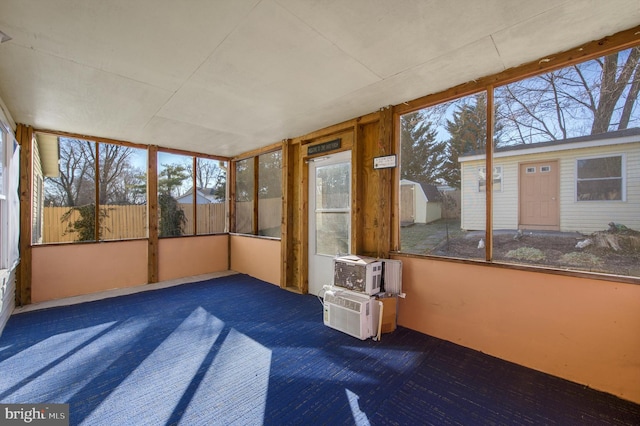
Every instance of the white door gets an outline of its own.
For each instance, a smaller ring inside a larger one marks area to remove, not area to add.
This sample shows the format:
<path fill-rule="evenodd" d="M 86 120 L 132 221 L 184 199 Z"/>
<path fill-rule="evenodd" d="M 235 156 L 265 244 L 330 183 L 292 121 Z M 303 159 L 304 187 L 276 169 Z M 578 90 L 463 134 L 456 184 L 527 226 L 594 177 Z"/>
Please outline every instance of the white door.
<path fill-rule="evenodd" d="M 309 293 L 316 295 L 322 290 L 324 285 L 330 285 L 332 281 L 333 258 L 338 254 L 350 254 L 351 244 L 351 156 L 350 150 L 343 152 L 313 159 L 309 164 L 309 216 L 308 220 L 309 236 L 309 256 L 308 263 Z"/>

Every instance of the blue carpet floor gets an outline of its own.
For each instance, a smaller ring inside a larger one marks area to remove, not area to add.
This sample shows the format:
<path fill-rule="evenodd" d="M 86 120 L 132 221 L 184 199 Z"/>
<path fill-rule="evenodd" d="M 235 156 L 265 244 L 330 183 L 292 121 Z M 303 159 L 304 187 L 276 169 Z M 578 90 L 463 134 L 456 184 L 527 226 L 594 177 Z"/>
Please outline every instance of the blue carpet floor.
<path fill-rule="evenodd" d="M 379 342 L 358 340 L 322 325 L 322 306 L 317 298 L 290 293 L 245 275 L 232 276 L 70 306 L 12 315 L 0 339 L 0 403 L 69 403 L 71 424 L 102 425 L 281 425 L 342 424 L 373 425 L 502 425 L 636 425 L 640 424 L 640 406 L 591 389 L 400 327 Z"/>

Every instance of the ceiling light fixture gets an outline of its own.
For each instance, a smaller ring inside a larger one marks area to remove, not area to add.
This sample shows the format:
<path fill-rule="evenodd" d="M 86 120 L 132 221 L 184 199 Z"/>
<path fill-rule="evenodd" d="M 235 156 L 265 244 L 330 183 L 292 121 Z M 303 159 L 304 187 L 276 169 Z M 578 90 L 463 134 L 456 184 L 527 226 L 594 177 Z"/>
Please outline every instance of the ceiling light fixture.
<path fill-rule="evenodd" d="M 5 33 L 1 31 L 0 32 L 0 43 L 3 43 L 12 39 L 12 37 L 11 37 Z"/>

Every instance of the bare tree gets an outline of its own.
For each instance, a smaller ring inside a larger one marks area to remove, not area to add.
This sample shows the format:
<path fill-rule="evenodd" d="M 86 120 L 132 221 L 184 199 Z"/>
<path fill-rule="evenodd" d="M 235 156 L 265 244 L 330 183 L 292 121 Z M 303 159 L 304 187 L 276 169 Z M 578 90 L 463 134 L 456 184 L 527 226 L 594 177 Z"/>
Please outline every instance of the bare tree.
<path fill-rule="evenodd" d="M 93 178 L 95 169 L 93 164 L 89 159 L 91 155 L 92 147 L 95 153 L 95 143 L 77 139 L 60 138 L 59 145 L 59 176 L 54 178 L 50 177 L 46 178 L 46 202 L 48 205 L 67 206 L 76 206 L 95 202 L 95 197 L 91 194 L 95 194 L 95 186 Z"/>
<path fill-rule="evenodd" d="M 218 199 L 223 200 L 226 194 L 225 188 L 226 184 L 226 167 L 224 166 L 224 162 L 220 161 L 202 158 L 196 158 L 196 167 L 195 180 L 196 188 L 203 190 L 207 190 Z M 190 176 L 194 177 L 192 162 L 190 162 L 185 166 Z"/>
<path fill-rule="evenodd" d="M 520 81 L 496 89 L 496 100 L 499 105 L 496 116 L 505 126 L 506 144 L 529 143 L 564 139 L 583 135 L 603 133 L 640 125 L 640 116 L 632 114 L 637 106 L 640 87 L 640 46 L 627 50 Z"/>
<path fill-rule="evenodd" d="M 95 203 L 96 179 L 96 154 L 98 149 L 99 155 L 98 174 L 99 204 L 136 204 L 141 192 L 140 187 L 145 187 L 142 192 L 146 193 L 146 177 L 144 172 L 133 167 L 131 160 L 134 152 L 133 148 L 112 144 L 97 144 L 91 141 L 60 137 L 59 142 L 59 177 L 46 177 L 46 204 L 71 207 Z"/>

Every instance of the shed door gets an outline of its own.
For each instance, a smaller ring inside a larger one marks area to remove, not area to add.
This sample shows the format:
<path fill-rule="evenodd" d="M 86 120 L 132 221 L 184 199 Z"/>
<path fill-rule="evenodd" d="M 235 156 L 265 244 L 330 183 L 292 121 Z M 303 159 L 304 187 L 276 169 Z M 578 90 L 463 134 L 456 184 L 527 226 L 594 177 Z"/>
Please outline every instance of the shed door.
<path fill-rule="evenodd" d="M 558 161 L 554 160 L 542 162 L 520 164 L 519 174 L 520 188 L 519 192 L 520 204 L 519 228 L 524 229 L 559 230 L 559 198 Z"/>
<path fill-rule="evenodd" d="M 414 223 L 415 219 L 414 190 L 414 184 L 401 184 L 401 203 L 400 210 L 401 224 L 405 225 Z"/>

